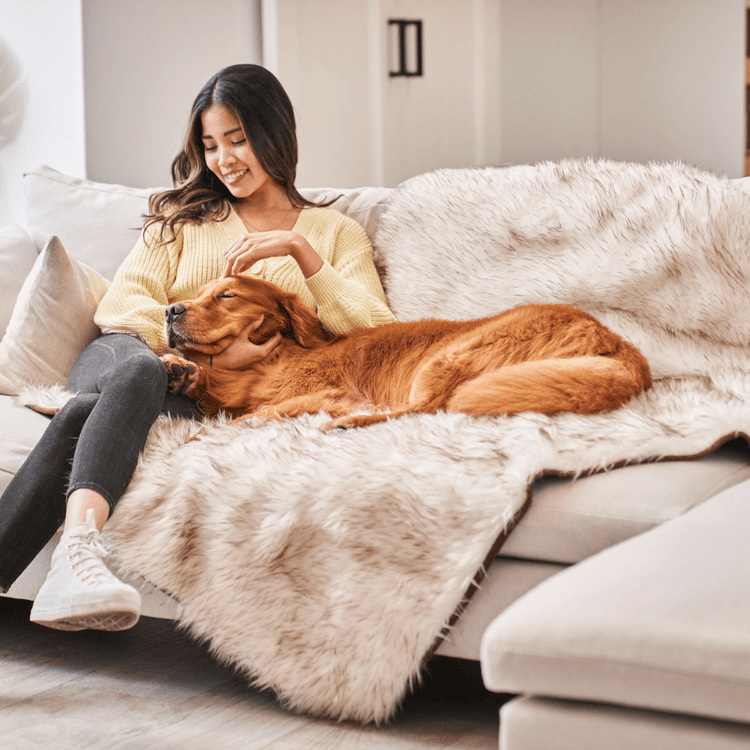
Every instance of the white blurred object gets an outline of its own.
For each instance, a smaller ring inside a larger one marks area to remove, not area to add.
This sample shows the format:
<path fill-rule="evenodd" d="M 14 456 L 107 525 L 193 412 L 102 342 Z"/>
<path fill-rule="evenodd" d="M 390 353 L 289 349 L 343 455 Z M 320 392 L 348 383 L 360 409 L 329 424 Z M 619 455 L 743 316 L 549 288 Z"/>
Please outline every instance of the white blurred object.
<path fill-rule="evenodd" d="M 21 73 L 20 65 L 9 46 L 0 38 L 0 150 L 9 145 L 19 133 L 24 113 L 26 97 L 26 83 Z"/>

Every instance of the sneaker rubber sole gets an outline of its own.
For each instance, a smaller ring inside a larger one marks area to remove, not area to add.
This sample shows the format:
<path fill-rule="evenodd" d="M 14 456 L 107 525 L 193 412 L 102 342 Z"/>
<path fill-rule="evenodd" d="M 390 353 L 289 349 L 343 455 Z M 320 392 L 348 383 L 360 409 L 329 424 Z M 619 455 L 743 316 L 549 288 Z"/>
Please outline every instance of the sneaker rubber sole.
<path fill-rule="evenodd" d="M 44 615 L 40 613 L 29 619 L 33 622 L 49 628 L 66 631 L 94 630 L 107 631 L 122 631 L 133 627 L 139 621 L 139 613 L 131 611 L 110 611 L 98 615 L 90 614 L 73 617 L 65 617 L 50 620 L 42 619 Z"/>
<path fill-rule="evenodd" d="M 116 597 L 105 596 L 98 602 L 94 596 L 85 602 L 62 604 L 58 597 L 50 596 L 51 601 L 46 601 L 44 594 L 36 599 L 30 614 L 30 621 L 54 629 L 72 631 L 87 629 L 107 631 L 118 631 L 132 628 L 137 622 L 140 615 L 140 596 L 136 590 L 127 588 L 118 592 Z"/>

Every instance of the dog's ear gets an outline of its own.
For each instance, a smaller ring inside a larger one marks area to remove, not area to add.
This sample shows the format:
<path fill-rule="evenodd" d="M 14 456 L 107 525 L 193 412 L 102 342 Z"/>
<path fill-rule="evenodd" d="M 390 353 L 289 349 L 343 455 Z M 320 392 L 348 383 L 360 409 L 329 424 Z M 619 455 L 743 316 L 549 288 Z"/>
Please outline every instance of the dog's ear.
<path fill-rule="evenodd" d="M 303 348 L 314 349 L 328 343 L 332 338 L 319 319 L 302 301 L 299 295 L 293 293 L 289 293 L 279 300 L 280 306 L 289 321 L 292 334 L 297 343 Z"/>

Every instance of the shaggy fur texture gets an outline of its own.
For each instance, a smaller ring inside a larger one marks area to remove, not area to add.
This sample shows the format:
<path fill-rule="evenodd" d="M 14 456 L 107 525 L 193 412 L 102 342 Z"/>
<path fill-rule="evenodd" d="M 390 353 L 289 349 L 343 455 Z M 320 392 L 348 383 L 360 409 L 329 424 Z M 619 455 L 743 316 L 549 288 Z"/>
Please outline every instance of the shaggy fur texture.
<path fill-rule="evenodd" d="M 180 600 L 182 622 L 198 637 L 208 639 L 218 657 L 236 665 L 258 684 L 273 688 L 288 706 L 333 718 L 365 722 L 385 720 L 392 714 L 498 536 L 511 528 L 524 503 L 530 462 L 536 454 L 521 435 L 499 444 L 481 442 L 471 419 L 438 419 L 428 425 L 408 417 L 364 430 L 322 433 L 318 426 L 328 417 L 304 415 L 291 422 L 270 422 L 258 428 L 247 422 L 206 430 L 199 441 L 185 442 L 198 425 L 163 422 L 156 429 L 129 491 L 119 503 L 107 533 L 119 560 Z M 524 467 L 504 473 L 509 451 L 523 458 Z"/>
<path fill-rule="evenodd" d="M 359 329 L 331 338 L 315 314 L 296 296 L 263 279 L 235 276 L 216 280 L 201 289 L 196 299 L 167 307 L 167 334 L 170 345 L 186 356 L 219 353 L 251 327 L 260 344 L 281 333 L 273 354 L 241 371 L 201 367 L 171 353 L 161 357 L 170 375 L 170 389 L 198 398 L 210 414 L 222 409 L 240 417 L 254 414 L 268 418 L 292 417 L 324 411 L 336 419 L 324 427 L 363 427 L 412 413 L 433 413 L 441 409 L 478 416 L 521 413 L 526 411 L 590 413 L 617 408 L 652 384 L 648 364 L 638 350 L 577 307 L 562 305 L 525 305 L 490 317 L 469 321 L 423 320 Z M 354 414 L 364 409 L 380 413 Z"/>
<path fill-rule="evenodd" d="M 574 475 L 615 465 L 675 455 L 695 455 L 711 449 L 729 435 L 750 432 L 750 403 L 716 391 L 705 379 L 663 380 L 621 409 L 589 416 L 526 413 L 517 416 L 472 418 L 461 414 L 410 415 L 365 429 L 321 433 L 319 426 L 328 416 L 304 416 L 285 422 L 223 424 L 194 442 L 186 442 L 199 426 L 195 423 L 161 421 L 154 430 L 131 487 L 116 508 L 106 534 L 119 562 L 180 599 L 181 623 L 210 644 L 217 657 L 236 666 L 254 683 L 273 688 L 288 707 L 318 715 L 364 722 L 387 720 L 394 712 L 499 536 L 511 531 L 526 502 L 529 483 L 542 472 Z"/>
<path fill-rule="evenodd" d="M 531 414 L 473 418 L 460 414 L 411 415 L 363 430 L 323 433 L 317 428 L 328 416 L 304 416 L 286 422 L 221 424 L 196 442 L 186 442 L 198 429 L 194 423 L 161 421 L 154 429 L 134 480 L 113 515 L 107 535 L 122 563 L 180 599 L 182 623 L 210 642 L 216 654 L 261 684 L 273 687 L 290 707 L 329 717 L 376 721 L 390 717 L 497 539 L 510 530 L 525 504 L 530 480 L 544 472 L 574 475 L 619 464 L 706 452 L 728 436 L 750 433 L 747 290 L 750 199 L 723 181 L 683 166 L 573 162 L 494 170 L 456 170 L 417 177 L 398 190 L 382 220 L 377 259 L 385 273 L 389 303 L 399 319 L 480 317 L 523 303 L 556 301 L 581 305 L 641 348 L 662 379 L 619 410 L 586 416 Z"/>
<path fill-rule="evenodd" d="M 381 218 L 376 239 L 376 261 L 383 271 L 389 306 L 400 321 L 430 316 L 468 320 L 527 303 L 561 303 L 578 305 L 639 348 L 647 358 L 654 378 L 721 371 L 728 367 L 750 372 L 750 317 L 747 313 L 750 282 L 750 196 L 721 179 L 683 164 L 646 164 L 574 160 L 500 169 L 442 170 L 413 178 L 400 187 Z"/>

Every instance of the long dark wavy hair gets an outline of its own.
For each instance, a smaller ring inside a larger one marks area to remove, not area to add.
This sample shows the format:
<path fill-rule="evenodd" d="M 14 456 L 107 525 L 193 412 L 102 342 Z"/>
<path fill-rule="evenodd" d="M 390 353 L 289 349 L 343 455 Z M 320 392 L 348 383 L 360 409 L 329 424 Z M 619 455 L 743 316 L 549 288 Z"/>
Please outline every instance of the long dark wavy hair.
<path fill-rule="evenodd" d="M 295 186 L 298 151 L 295 117 L 291 101 L 277 78 L 261 65 L 239 64 L 222 69 L 205 84 L 193 103 L 183 148 L 174 160 L 171 168 L 173 189 L 154 194 L 149 201 L 149 213 L 144 216 L 144 228 L 159 221 L 162 225 L 162 239 L 167 228 L 174 237 L 176 227 L 185 223 L 201 224 L 208 221 L 220 221 L 227 218 L 232 203 L 238 201 L 205 163 L 201 115 L 212 106 L 221 104 L 231 111 L 238 120 L 261 167 L 283 190 L 295 208 L 317 205 L 302 197 Z"/>

